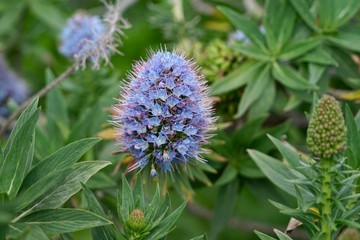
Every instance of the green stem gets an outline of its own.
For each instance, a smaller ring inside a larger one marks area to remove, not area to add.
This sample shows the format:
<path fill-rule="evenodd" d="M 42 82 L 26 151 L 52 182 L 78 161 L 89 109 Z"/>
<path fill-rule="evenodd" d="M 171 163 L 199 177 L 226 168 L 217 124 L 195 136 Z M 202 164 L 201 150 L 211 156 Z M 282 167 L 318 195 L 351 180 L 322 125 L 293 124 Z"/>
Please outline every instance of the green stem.
<path fill-rule="evenodd" d="M 332 177 L 331 172 L 332 160 L 330 159 L 321 159 L 321 195 L 322 193 L 321 200 L 322 207 L 321 212 L 321 231 L 325 234 L 324 237 L 325 240 L 331 240 L 332 232 L 331 220 L 332 218 L 331 197 L 332 193 L 331 184 L 331 179 Z"/>

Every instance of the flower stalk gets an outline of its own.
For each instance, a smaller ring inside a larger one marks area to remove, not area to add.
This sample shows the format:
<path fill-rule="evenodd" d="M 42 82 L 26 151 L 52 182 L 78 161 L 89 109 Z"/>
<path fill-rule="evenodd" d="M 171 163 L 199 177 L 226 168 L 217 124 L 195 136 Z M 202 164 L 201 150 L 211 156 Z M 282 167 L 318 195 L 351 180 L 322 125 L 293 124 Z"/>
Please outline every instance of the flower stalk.
<path fill-rule="evenodd" d="M 321 231 L 324 235 L 324 239 L 329 240 L 331 239 L 332 233 L 332 204 L 331 200 L 332 194 L 331 182 L 332 176 L 331 171 L 332 165 L 332 161 L 333 160 L 324 158 L 320 160 L 321 168 L 321 217 L 322 221 L 321 222 Z"/>

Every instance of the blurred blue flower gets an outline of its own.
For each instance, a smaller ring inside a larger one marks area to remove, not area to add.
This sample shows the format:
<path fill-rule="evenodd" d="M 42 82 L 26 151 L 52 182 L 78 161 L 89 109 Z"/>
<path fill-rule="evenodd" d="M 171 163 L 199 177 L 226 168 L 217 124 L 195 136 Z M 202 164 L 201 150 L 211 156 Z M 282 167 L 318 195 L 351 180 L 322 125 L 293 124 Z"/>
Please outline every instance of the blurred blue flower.
<path fill-rule="evenodd" d="M 152 54 L 148 60 L 139 62 L 134 65 L 133 73 L 130 78 L 130 82 L 123 88 L 121 94 L 122 98 L 114 108 L 116 113 L 112 118 L 118 135 L 118 141 L 124 151 L 129 151 L 136 160 L 136 164 L 130 169 L 143 168 L 148 165 L 153 164 L 152 176 L 156 172 L 155 167 L 166 171 L 170 171 L 179 165 L 187 163 L 192 157 L 201 161 L 201 146 L 206 143 L 209 136 L 208 132 L 213 129 L 213 124 L 215 120 L 212 116 L 212 109 L 211 102 L 208 96 L 208 88 L 196 69 L 193 62 L 185 59 L 182 55 L 173 52 L 159 51 Z"/>
<path fill-rule="evenodd" d="M 82 12 L 79 12 L 69 19 L 63 29 L 60 37 L 61 45 L 59 49 L 60 53 L 68 57 L 73 59 L 78 58 L 82 58 L 90 56 L 92 58 L 97 58 L 94 55 L 97 51 L 98 46 L 101 44 L 102 38 L 105 33 L 106 27 L 102 21 L 98 16 L 91 16 L 86 14 Z"/>
<path fill-rule="evenodd" d="M 60 53 L 76 61 L 78 67 L 80 66 L 85 67 L 87 60 L 90 60 L 94 68 L 99 68 L 99 64 L 100 60 L 104 59 L 106 63 L 110 63 L 109 56 L 113 53 L 120 53 L 116 48 L 122 44 L 120 36 L 124 35 L 122 29 L 130 28 L 130 25 L 122 16 L 123 11 L 135 1 L 133 0 L 118 0 L 111 4 L 103 1 L 107 10 L 102 19 L 97 16 L 92 16 L 83 12 L 79 12 L 69 19 L 63 29 L 60 36 L 60 41 L 61 43 L 59 49 Z"/>
<path fill-rule="evenodd" d="M 7 104 L 9 100 L 12 100 L 18 104 L 20 104 L 27 99 L 28 95 L 28 90 L 25 84 L 15 73 L 8 69 L 6 65 L 5 61 L 0 54 L 0 116 L 7 117 L 10 113 L 10 109 L 8 109 Z"/>

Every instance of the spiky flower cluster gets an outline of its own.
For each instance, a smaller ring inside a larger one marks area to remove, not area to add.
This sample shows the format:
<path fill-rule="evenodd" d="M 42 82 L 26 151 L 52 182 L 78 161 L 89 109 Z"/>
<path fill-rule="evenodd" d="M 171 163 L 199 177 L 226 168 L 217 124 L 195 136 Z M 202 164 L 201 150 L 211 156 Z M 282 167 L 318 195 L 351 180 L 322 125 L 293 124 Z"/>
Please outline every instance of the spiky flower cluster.
<path fill-rule="evenodd" d="M 343 115 L 339 104 L 334 97 L 324 95 L 319 101 L 316 106 L 314 113 L 312 114 L 307 132 L 307 143 L 310 151 L 315 155 L 324 158 L 329 158 L 339 153 L 344 149 L 346 141 L 346 135 L 345 137 L 346 130 Z"/>
<path fill-rule="evenodd" d="M 135 64 L 133 73 L 128 84 L 121 93 L 122 98 L 115 108 L 116 114 L 113 118 L 118 134 L 118 139 L 123 151 L 129 151 L 137 162 L 130 170 L 137 168 L 144 168 L 149 163 L 163 170 L 171 170 L 179 164 L 186 163 L 191 158 L 202 160 L 199 155 L 202 151 L 200 147 L 207 142 L 208 133 L 212 128 L 213 122 L 211 102 L 208 97 L 208 92 L 205 82 L 194 67 L 194 63 L 184 58 L 181 54 L 165 51 L 155 53 L 146 61 Z"/>
<path fill-rule="evenodd" d="M 133 2 L 133 0 L 120 1 L 118 0 L 114 6 L 105 2 L 104 2 L 107 9 L 103 19 L 97 16 L 92 16 L 83 12 L 79 12 L 69 19 L 63 29 L 60 37 L 61 45 L 59 49 L 60 53 L 76 61 L 79 66 L 85 67 L 86 61 L 90 60 L 95 68 L 99 68 L 99 62 L 102 58 L 109 64 L 109 55 L 113 52 L 120 52 L 115 48 L 122 43 L 119 36 L 123 35 L 122 29 L 131 27 L 123 18 L 121 14 L 125 8 Z"/>
<path fill-rule="evenodd" d="M 28 95 L 28 91 L 27 87 L 23 81 L 13 72 L 7 67 L 4 59 L 2 55 L 0 55 L 0 116 L 6 117 L 10 112 L 10 111 L 6 105 L 10 99 L 19 104 L 26 100 Z"/>

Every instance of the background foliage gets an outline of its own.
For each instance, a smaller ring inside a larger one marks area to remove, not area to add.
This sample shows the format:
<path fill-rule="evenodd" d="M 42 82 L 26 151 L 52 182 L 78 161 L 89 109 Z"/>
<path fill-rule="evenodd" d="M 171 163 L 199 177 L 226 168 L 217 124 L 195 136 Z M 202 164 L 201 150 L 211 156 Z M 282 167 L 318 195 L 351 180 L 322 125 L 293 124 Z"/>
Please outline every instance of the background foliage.
<path fill-rule="evenodd" d="M 256 239 L 255 229 L 274 236 L 273 227 L 284 231 L 290 218 L 279 213 L 268 199 L 293 207 L 297 207 L 296 192 L 291 183 L 285 183 L 272 172 L 291 167 L 296 168 L 289 159 L 297 159 L 294 155 L 308 153 L 305 144 L 307 122 L 306 113 L 310 113 L 317 96 L 327 93 L 348 104 L 346 111 L 349 145 L 347 163 L 355 168 L 359 168 L 358 131 L 359 125 L 360 49 L 359 0 L 342 1 L 330 0 L 205 1 L 175 0 L 144 1 L 138 0 L 125 11 L 124 16 L 132 25 L 120 49 L 124 56 L 114 55 L 111 59 L 113 67 L 102 67 L 98 72 L 89 68 L 76 72 L 38 102 L 33 102 L 20 118 L 7 140 L 3 139 L 0 151 L 0 193 L 0 200 L 11 203 L 0 208 L 0 227 L 25 212 L 42 211 L 27 216 L 13 225 L 23 231 L 23 239 L 31 239 L 44 233 L 56 234 L 62 232 L 60 223 L 56 232 L 52 226 L 35 227 L 27 237 L 28 225 L 42 214 L 61 220 L 62 216 L 76 214 L 87 218 L 86 227 L 73 224 L 72 235 L 63 235 L 63 239 L 89 239 L 92 233 L 91 227 L 101 227 L 113 221 L 117 227 L 125 223 L 118 214 L 117 190 L 128 186 L 122 175 L 131 159 L 125 153 L 113 154 L 117 149 L 109 121 L 112 106 L 133 62 L 146 57 L 148 51 L 166 45 L 168 49 L 178 48 L 197 61 L 210 85 L 218 118 L 216 135 L 207 147 L 211 152 L 203 157 L 209 160 L 205 167 L 192 166 L 189 176 L 182 176 L 174 182 L 169 178 L 162 182 L 157 190 L 156 182 L 148 176 L 143 176 L 145 199 L 150 201 L 155 192 L 168 190 L 175 210 L 186 200 L 190 200 L 167 239 L 187 239 L 207 233 L 210 239 Z M 101 15 L 105 9 L 99 1 L 28 0 L 10 1 L 0 1 L 0 51 L 6 58 L 11 68 L 26 81 L 30 91 L 34 92 L 51 82 L 72 63 L 58 53 L 59 34 L 67 18 L 80 8 L 92 14 Z M 293 239 L 307 239 L 303 228 L 293 232 Z M 125 175 L 131 186 L 135 183 L 135 172 Z M 257 150 L 249 155 L 248 148 Z M 16 231 L 12 228 L 11 235 L 16 236 Z M 60 164 L 59 159 L 68 159 Z"/>

